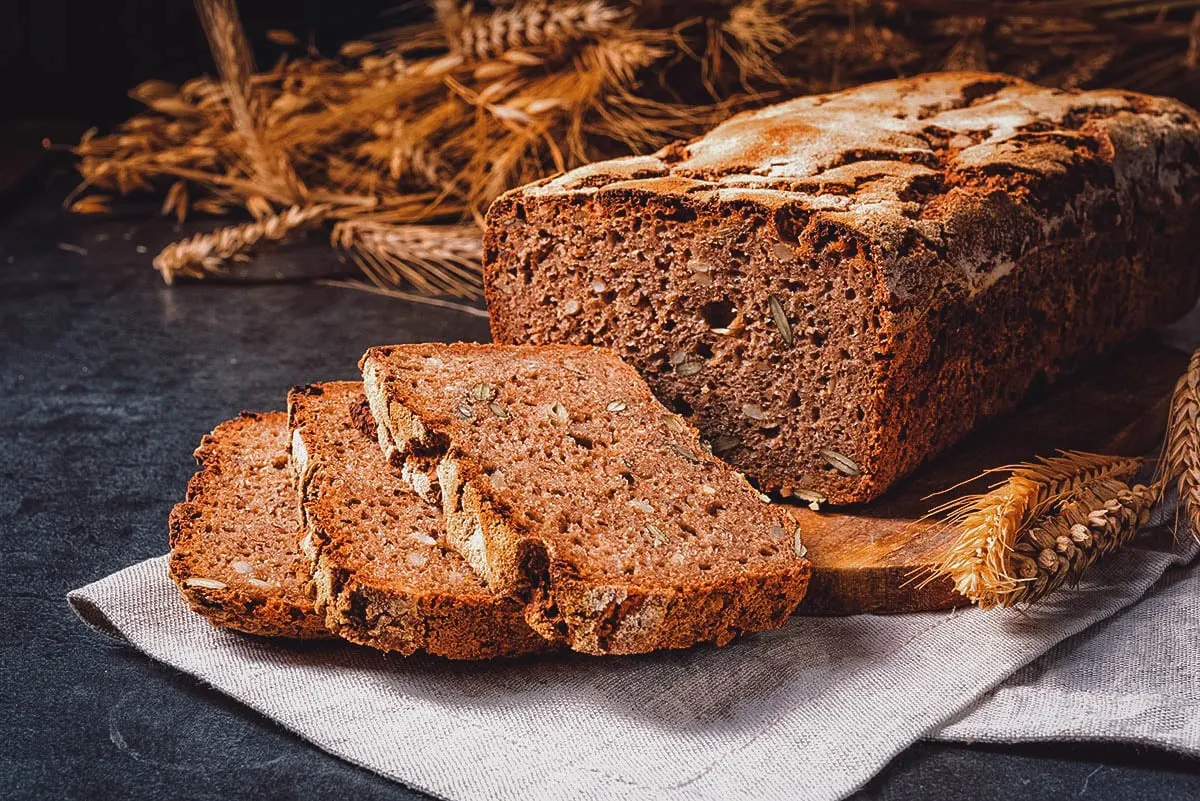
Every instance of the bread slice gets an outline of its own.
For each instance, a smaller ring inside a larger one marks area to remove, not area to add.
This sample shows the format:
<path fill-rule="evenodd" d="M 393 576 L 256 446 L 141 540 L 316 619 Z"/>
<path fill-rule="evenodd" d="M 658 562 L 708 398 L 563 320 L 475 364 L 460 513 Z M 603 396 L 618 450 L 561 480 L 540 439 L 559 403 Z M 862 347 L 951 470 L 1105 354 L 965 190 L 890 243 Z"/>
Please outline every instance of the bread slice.
<path fill-rule="evenodd" d="M 288 396 L 289 421 L 292 432 L 292 459 L 298 478 L 304 533 L 300 548 L 308 556 L 316 583 L 316 604 L 329 629 L 345 639 L 382 650 L 411 654 L 419 650 L 454 659 L 479 659 L 537 652 L 553 646 L 525 624 L 520 601 L 491 592 L 458 554 L 445 546 L 444 522 L 438 509 L 421 500 L 400 478 L 393 475 L 381 453 L 361 383 L 337 382 L 292 389 Z"/>
<path fill-rule="evenodd" d="M 221 424 L 203 438 L 194 455 L 201 469 L 190 480 L 185 501 L 174 506 L 169 522 L 170 542 L 169 573 L 192 608 L 219 626 L 259 635 L 301 638 L 330 637 L 312 602 L 312 584 L 307 561 L 298 551 L 299 519 L 287 453 L 288 441 L 287 417 L 282 411 L 259 414 L 247 413 Z"/>
<path fill-rule="evenodd" d="M 794 521 L 780 508 L 768 505 L 743 477 L 702 449 L 696 431 L 658 403 L 635 371 L 611 352 L 599 348 L 424 344 L 371 348 L 362 361 L 366 389 L 381 441 L 394 458 L 435 461 L 450 542 L 493 589 L 525 598 L 527 620 L 544 636 L 566 642 L 572 649 L 595 654 L 629 654 L 712 641 L 722 645 L 739 633 L 781 626 L 803 597 L 810 572 Z"/>

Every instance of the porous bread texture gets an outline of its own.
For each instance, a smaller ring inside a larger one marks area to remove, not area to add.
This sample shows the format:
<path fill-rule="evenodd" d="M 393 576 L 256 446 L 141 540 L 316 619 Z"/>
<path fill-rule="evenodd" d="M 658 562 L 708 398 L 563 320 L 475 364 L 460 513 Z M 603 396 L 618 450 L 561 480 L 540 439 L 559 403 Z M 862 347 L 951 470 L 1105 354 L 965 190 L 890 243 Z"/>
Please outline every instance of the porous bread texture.
<path fill-rule="evenodd" d="M 186 500 L 173 508 L 169 521 L 170 552 L 169 573 L 192 608 L 219 626 L 265 636 L 311 638 L 331 636 L 313 606 L 313 591 L 307 560 L 298 552 L 299 520 L 288 459 L 287 415 L 282 411 L 259 414 L 247 413 L 217 426 L 210 434 L 204 436 L 194 454 L 200 469 L 188 483 Z"/>
<path fill-rule="evenodd" d="M 870 501 L 929 457 L 957 442 L 981 421 L 1012 408 L 1027 392 L 1137 332 L 1171 321 L 1192 307 L 1200 276 L 1200 116 L 1176 101 L 1127 92 L 1050 90 L 996 74 L 946 73 L 873 84 L 833 94 L 805 97 L 736 116 L 703 137 L 644 156 L 598 163 L 510 192 L 493 204 L 487 218 L 483 269 L 494 340 L 507 343 L 567 342 L 611 346 L 640 370 L 660 398 L 699 427 L 718 453 L 768 490 L 843 503 Z"/>
<path fill-rule="evenodd" d="M 316 607 L 330 630 L 352 642 L 407 655 L 420 651 L 453 659 L 482 659 L 546 651 L 553 646 L 526 624 L 521 601 L 491 592 L 456 552 L 446 547 L 443 518 L 437 508 L 421 500 L 400 478 L 392 474 L 380 450 L 361 382 L 333 382 L 292 389 L 288 397 L 293 462 L 298 481 L 304 533 L 300 548 L 309 559 L 316 586 Z"/>
<path fill-rule="evenodd" d="M 371 348 L 362 359 L 364 386 L 386 450 L 403 458 L 435 463 L 450 542 L 494 590 L 524 598 L 528 622 L 545 637 L 591 654 L 627 654 L 713 642 L 722 646 L 740 633 L 780 627 L 804 596 L 810 572 L 796 524 L 783 510 L 770 505 L 740 475 L 702 449 L 696 431 L 663 407 L 636 373 L 609 350 L 567 346 L 520 347 L 424 344 Z"/>

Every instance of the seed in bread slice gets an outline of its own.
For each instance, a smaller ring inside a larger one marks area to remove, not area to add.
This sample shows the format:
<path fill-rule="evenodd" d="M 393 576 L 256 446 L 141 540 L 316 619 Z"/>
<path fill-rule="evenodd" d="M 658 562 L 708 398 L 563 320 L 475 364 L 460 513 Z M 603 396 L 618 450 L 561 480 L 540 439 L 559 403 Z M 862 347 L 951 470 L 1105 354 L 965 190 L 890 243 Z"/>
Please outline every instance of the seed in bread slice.
<path fill-rule="evenodd" d="M 298 552 L 299 518 L 288 460 L 288 430 L 285 412 L 247 413 L 223 423 L 203 438 L 195 453 L 200 469 L 189 482 L 186 500 L 174 507 L 169 521 L 170 541 L 169 573 L 192 608 L 219 626 L 259 635 L 304 638 L 331 636 L 313 606 L 311 577 L 306 559 Z"/>
<path fill-rule="evenodd" d="M 298 478 L 304 530 L 300 549 L 308 556 L 316 585 L 317 606 L 330 630 L 352 642 L 407 655 L 419 650 L 454 659 L 479 659 L 543 651 L 553 646 L 527 625 L 520 600 L 492 593 L 459 555 L 445 544 L 444 520 L 438 508 L 421 500 L 403 480 L 392 473 L 380 449 L 361 383 L 337 382 L 292 389 L 288 399 L 293 464 Z"/>
<path fill-rule="evenodd" d="M 638 374 L 609 350 L 585 347 L 422 344 L 371 348 L 363 358 L 364 383 L 381 442 L 392 458 L 436 464 L 449 540 L 494 590 L 523 597 L 529 622 L 546 637 L 565 641 L 572 649 L 595 654 L 637 653 L 710 641 L 723 644 L 740 633 L 781 626 L 803 597 L 810 571 L 794 520 L 701 446 L 696 430 L 658 403 Z"/>

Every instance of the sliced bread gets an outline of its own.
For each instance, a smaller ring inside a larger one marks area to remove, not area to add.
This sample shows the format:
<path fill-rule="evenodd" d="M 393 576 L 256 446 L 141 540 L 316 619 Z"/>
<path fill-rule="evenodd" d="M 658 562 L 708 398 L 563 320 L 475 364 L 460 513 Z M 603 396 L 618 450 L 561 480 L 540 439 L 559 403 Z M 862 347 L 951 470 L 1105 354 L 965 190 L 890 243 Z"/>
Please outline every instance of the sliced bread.
<path fill-rule="evenodd" d="M 261 414 L 245 414 L 221 424 L 203 438 L 194 455 L 200 468 L 189 482 L 186 500 L 174 507 L 169 520 L 170 544 L 169 573 L 192 608 L 219 626 L 259 635 L 306 638 L 330 636 L 312 602 L 312 583 L 307 560 L 298 552 L 299 522 L 292 477 L 288 465 L 288 432 L 286 415 L 280 411 Z"/>
<path fill-rule="evenodd" d="M 443 517 L 437 508 L 420 499 L 404 481 L 392 473 L 381 452 L 361 383 L 335 382 L 292 389 L 288 396 L 289 422 L 292 432 L 292 460 L 298 478 L 304 533 L 300 548 L 309 558 L 316 585 L 316 604 L 329 629 L 349 641 L 404 654 L 422 651 L 454 659 L 477 659 L 531 653 L 553 647 L 526 624 L 521 601 L 491 592 L 458 554 L 446 546 Z"/>
<path fill-rule="evenodd" d="M 609 350 L 585 347 L 420 344 L 371 348 L 360 363 L 379 439 L 393 459 L 436 464 L 449 540 L 494 590 L 524 598 L 528 622 L 542 634 L 586 653 L 618 654 L 684 647 L 708 640 L 722 645 L 739 633 L 781 626 L 803 597 L 810 572 L 795 523 L 783 509 L 771 505 L 737 473 L 702 448 L 696 430 L 658 403 L 638 374 Z"/>

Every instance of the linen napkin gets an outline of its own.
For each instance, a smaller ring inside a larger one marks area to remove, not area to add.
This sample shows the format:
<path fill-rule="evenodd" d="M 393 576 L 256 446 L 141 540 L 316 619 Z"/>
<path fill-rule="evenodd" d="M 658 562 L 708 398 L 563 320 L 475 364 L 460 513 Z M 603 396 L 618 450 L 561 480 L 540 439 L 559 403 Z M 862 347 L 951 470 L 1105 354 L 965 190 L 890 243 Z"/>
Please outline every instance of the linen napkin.
<path fill-rule="evenodd" d="M 917 739 L 1014 740 L 1060 737 L 1126 739 L 1200 753 L 1197 707 L 1197 571 L 1177 567 L 1151 598 L 1084 637 L 1055 646 L 1142 598 L 1170 567 L 1195 558 L 1196 544 L 1187 536 L 1174 553 L 1130 548 L 1095 566 L 1077 590 L 1058 592 L 1033 610 L 964 610 L 906 615 L 792 619 L 783 630 L 750 636 L 731 646 L 615 659 L 565 655 L 479 664 L 453 663 L 428 657 L 395 658 L 345 644 L 289 645 L 218 630 L 188 609 L 167 576 L 165 557 L 150 559 L 71 593 L 68 600 L 83 619 L 98 630 L 204 681 L 338 756 L 422 791 L 449 799 L 739 799 L 839 799 L 851 793 Z M 1055 651 L 1029 669 L 1020 669 L 1051 649 Z"/>

